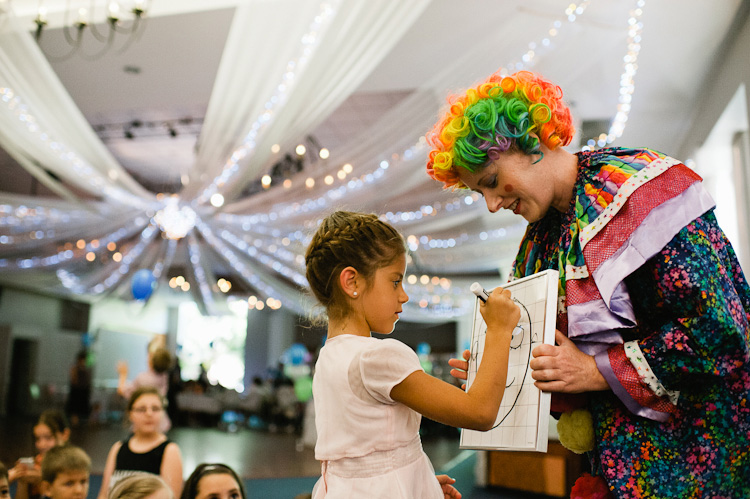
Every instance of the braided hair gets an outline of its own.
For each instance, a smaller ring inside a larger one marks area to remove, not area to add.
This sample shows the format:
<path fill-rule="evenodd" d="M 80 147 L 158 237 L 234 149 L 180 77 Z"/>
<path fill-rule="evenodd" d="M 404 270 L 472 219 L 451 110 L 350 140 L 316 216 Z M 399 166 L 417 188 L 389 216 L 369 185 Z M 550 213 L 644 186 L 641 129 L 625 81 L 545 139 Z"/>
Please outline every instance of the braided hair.
<path fill-rule="evenodd" d="M 306 270 L 306 278 L 315 297 L 325 309 L 329 318 L 336 319 L 344 317 L 349 311 L 343 292 L 340 287 L 338 278 L 344 268 L 350 266 L 356 269 L 369 285 L 376 271 L 381 267 L 388 266 L 407 251 L 407 246 L 401 234 L 389 224 L 380 220 L 376 215 L 344 211 L 337 211 L 324 218 L 313 236 L 305 254 Z"/>

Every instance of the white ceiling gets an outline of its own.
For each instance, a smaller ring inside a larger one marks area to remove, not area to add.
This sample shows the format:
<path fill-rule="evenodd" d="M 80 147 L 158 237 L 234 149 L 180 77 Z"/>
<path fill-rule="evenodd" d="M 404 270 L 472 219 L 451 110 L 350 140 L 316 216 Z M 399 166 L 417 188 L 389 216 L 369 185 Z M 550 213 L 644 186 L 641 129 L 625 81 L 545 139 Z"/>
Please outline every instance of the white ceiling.
<path fill-rule="evenodd" d="M 309 134 L 330 151 L 334 162 L 338 151 L 415 93 L 429 89 L 434 95 L 434 118 L 445 96 L 480 80 L 501 67 L 521 61 L 533 42 L 536 46 L 533 64 L 525 65 L 560 84 L 578 122 L 611 119 L 617 111 L 620 78 L 627 50 L 628 20 L 640 3 L 628 0 L 604 0 L 577 2 L 586 10 L 570 23 L 563 12 L 567 3 L 550 0 L 433 0 L 384 58 L 330 115 L 320 116 Z M 227 38 L 238 1 L 152 0 L 139 38 L 121 52 L 122 38 L 104 56 L 93 58 L 99 47 L 85 38 L 82 53 L 57 61 L 68 49 L 59 26 L 68 2 L 77 13 L 79 4 L 89 6 L 90 0 L 44 1 L 49 21 L 39 44 L 68 93 L 92 126 L 109 125 L 106 146 L 122 166 L 154 192 L 176 186 L 193 165 L 199 126 L 179 124 L 181 118 L 204 119 Z M 652 147 L 679 156 L 692 114 L 691 107 L 743 2 L 739 0 L 642 0 L 642 34 L 632 107 L 625 132 L 615 145 Z M 423 270 L 449 274 L 506 272 L 524 225 L 518 218 L 476 210 L 452 223 L 408 225 L 402 230 L 439 237 L 459 228 L 473 233 L 507 227 L 508 237 L 485 246 L 420 254 Z M 404 182 L 407 192 L 381 192 L 360 197 L 373 200 L 366 207 L 377 212 L 410 210 L 450 196 L 419 171 L 419 184 Z M 26 195 L 48 194 L 6 154 L 0 154 L 0 191 Z M 39 0 L 0 0 L 0 9 L 9 8 L 33 31 Z M 179 131 L 173 139 L 162 126 L 134 128 L 134 139 L 118 138 L 117 128 L 137 120 L 144 123 L 170 123 Z M 305 195 L 303 190 L 274 191 L 273 202 L 280 204 Z M 273 53 L 274 47 L 260 46 L 247 56 L 247 64 Z M 541 43 L 557 19 L 562 25 L 548 48 Z M 232 265 L 216 257 L 217 274 L 232 275 Z M 282 151 L 257 170 L 265 174 L 286 151 Z M 445 77 L 443 71 L 463 59 L 463 68 Z M 382 153 L 389 157 L 394 145 L 382 143 Z M 414 140 L 428 130 L 412 130 Z M 258 200 L 270 199 L 271 193 L 260 193 Z M 19 283 L 14 276 L 5 282 Z M 486 47 L 474 46 L 479 39 Z M 361 198 L 353 206 L 363 206 Z"/>
<path fill-rule="evenodd" d="M 125 38 L 115 40 L 115 49 L 94 60 L 101 47 L 91 36 L 84 39 L 81 53 L 57 62 L 69 49 L 58 27 L 68 2 L 76 18 L 78 5 L 90 7 L 90 0 L 44 1 L 50 23 L 39 43 L 60 79 L 91 125 L 174 120 L 204 116 L 237 1 L 153 0 L 139 39 L 120 54 Z M 508 32 L 499 47 L 487 48 L 486 58 L 456 80 L 460 88 L 479 80 L 525 54 L 529 43 L 541 40 L 552 22 L 561 17 L 562 3 L 552 0 L 497 2 L 493 0 L 434 0 L 412 27 L 348 100 L 313 133 L 320 144 L 332 149 L 367 127 L 408 93 L 430 82 L 435 73 L 470 49 L 474 33 L 488 31 Z M 619 143 L 652 147 L 677 154 L 690 108 L 684 104 L 692 100 L 741 1 L 650 1 L 643 6 L 643 35 L 631 121 Z M 635 1 L 601 0 L 590 3 L 578 21 L 564 28 L 571 32 L 559 35 L 556 47 L 539 53 L 536 69 L 563 86 L 577 120 L 610 120 L 616 112 L 620 76 L 625 46 L 628 13 L 637 5 Z M 193 158 L 194 139 L 171 140 L 164 132 L 161 140 L 108 140 L 107 145 L 126 167 L 138 175 L 178 175 L 188 170 Z M 31 29 L 40 2 L 36 0 L 14 0 L 9 3 L 19 17 L 25 19 Z M 454 88 L 435 88 L 437 96 L 447 95 Z M 125 68 L 139 68 L 139 74 L 128 73 Z M 122 1 L 123 9 L 133 2 Z"/>

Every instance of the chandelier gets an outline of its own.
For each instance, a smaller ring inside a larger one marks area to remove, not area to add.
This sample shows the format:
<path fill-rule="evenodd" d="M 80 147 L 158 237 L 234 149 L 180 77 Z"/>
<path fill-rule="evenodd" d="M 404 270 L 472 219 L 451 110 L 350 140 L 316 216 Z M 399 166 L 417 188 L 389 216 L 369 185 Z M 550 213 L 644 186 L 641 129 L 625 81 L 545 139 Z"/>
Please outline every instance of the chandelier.
<path fill-rule="evenodd" d="M 177 240 L 181 239 L 187 235 L 194 227 L 197 219 L 197 215 L 189 206 L 183 205 L 179 202 L 179 198 L 175 196 L 170 196 L 165 200 L 162 208 L 155 214 L 153 218 L 166 238 Z"/>
<path fill-rule="evenodd" d="M 117 38 L 124 38 L 125 42 L 119 47 L 119 52 L 125 51 L 140 35 L 144 28 L 145 18 L 150 0 L 131 0 L 127 1 L 101 0 L 66 0 L 62 23 L 62 32 L 69 48 L 63 55 L 46 55 L 55 60 L 63 60 L 80 51 L 84 57 L 94 59 L 101 57 L 113 47 Z M 48 24 L 48 18 L 51 14 L 44 5 L 44 0 L 41 0 L 34 22 L 36 26 L 35 35 L 38 44 L 41 39 L 44 31 Z M 97 45 L 94 53 L 86 53 L 83 46 Z"/>

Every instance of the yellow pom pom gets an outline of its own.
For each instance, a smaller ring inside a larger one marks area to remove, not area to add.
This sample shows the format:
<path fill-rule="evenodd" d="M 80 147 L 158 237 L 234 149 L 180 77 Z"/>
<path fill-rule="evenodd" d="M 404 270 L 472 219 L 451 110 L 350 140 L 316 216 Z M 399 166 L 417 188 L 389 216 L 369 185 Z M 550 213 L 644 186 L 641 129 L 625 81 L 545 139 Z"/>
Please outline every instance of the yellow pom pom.
<path fill-rule="evenodd" d="M 562 414 L 558 421 L 557 426 L 560 442 L 566 448 L 577 454 L 581 454 L 594 449 L 594 434 L 592 417 L 589 411 L 584 409 L 579 409 L 572 412 L 566 412 Z"/>

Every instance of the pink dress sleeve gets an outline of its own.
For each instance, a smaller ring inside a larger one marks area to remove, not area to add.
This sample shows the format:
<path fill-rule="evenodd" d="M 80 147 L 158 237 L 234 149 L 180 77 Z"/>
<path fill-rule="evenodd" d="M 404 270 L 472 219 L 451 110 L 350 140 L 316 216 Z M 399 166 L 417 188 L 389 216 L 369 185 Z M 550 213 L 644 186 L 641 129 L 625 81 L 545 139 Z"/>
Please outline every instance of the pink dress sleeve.
<path fill-rule="evenodd" d="M 400 341 L 393 339 L 385 339 L 379 341 L 377 346 L 362 353 L 360 359 L 360 374 L 365 388 L 370 395 L 381 403 L 388 404 L 396 403 L 390 396 L 391 389 L 415 371 L 423 370 L 415 351 Z"/>

